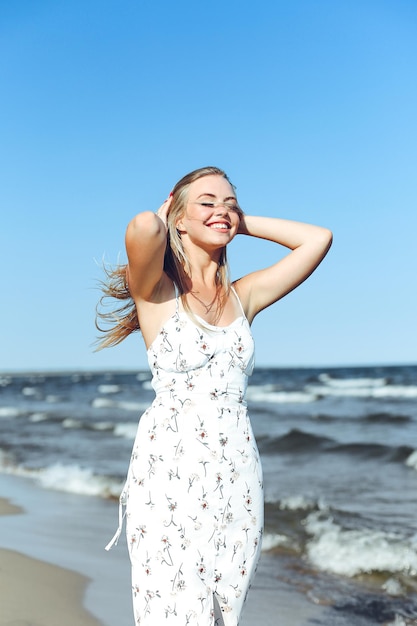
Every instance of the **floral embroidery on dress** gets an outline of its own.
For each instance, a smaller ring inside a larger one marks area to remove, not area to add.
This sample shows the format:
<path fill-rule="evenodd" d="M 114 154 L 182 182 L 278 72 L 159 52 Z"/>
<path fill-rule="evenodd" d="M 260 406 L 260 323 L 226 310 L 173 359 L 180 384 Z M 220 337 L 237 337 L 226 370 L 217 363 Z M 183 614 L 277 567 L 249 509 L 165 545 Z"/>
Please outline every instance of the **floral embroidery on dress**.
<path fill-rule="evenodd" d="M 152 384 L 157 397 L 140 419 L 125 488 L 128 545 L 132 566 L 132 592 L 135 621 L 142 626 L 161 624 L 168 626 L 214 626 L 214 595 L 222 612 L 225 626 L 237 626 L 248 590 L 255 572 L 260 553 L 263 523 L 262 470 L 246 407 L 245 396 L 248 377 L 252 373 L 254 361 L 254 345 L 248 322 L 243 315 L 224 329 L 197 323 L 177 308 L 148 350 L 148 361 L 153 374 Z"/>

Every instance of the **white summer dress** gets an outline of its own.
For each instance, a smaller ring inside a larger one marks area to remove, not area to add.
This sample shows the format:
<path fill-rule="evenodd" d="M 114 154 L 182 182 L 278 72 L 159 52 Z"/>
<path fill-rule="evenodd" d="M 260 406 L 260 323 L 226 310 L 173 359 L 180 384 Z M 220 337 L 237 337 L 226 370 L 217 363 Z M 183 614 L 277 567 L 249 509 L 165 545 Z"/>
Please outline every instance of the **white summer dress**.
<path fill-rule="evenodd" d="M 176 309 L 148 350 L 148 359 L 153 376 L 152 383 L 156 396 L 152 404 L 141 417 L 130 463 L 127 481 L 120 500 L 126 505 L 127 539 L 132 568 L 132 587 L 135 624 L 146 626 L 236 626 L 259 559 L 263 527 L 263 501 L 262 472 L 258 451 L 247 412 L 245 397 L 248 378 L 254 367 L 254 343 L 249 324 L 243 312 L 236 320 L 226 327 L 211 326 L 199 318 L 200 327 L 180 306 L 176 291 Z"/>

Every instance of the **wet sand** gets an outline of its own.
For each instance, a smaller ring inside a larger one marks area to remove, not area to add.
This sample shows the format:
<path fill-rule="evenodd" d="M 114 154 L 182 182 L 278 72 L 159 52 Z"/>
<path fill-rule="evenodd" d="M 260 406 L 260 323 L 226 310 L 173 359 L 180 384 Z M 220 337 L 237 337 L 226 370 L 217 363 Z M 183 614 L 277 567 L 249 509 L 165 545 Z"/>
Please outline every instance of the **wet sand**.
<path fill-rule="evenodd" d="M 29 557 L 14 551 L 0 548 L 0 578 L 1 598 L 0 625 L 5 626 L 61 626 L 99 626 L 100 622 L 95 619 L 83 606 L 83 599 L 88 579 L 81 575 L 73 572 Z M 22 509 L 3 499 L 0 499 L 0 515 L 13 515 L 23 513 Z"/>

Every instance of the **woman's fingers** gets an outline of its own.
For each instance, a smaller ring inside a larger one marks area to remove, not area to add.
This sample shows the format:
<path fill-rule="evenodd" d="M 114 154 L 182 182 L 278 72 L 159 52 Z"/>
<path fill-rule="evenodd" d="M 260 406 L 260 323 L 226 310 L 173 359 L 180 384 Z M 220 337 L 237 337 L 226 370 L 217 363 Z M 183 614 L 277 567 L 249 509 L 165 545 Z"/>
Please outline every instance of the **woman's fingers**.
<path fill-rule="evenodd" d="M 156 214 L 163 222 L 166 227 L 167 227 L 167 218 L 172 200 L 172 195 L 170 195 L 163 203 L 156 212 Z"/>

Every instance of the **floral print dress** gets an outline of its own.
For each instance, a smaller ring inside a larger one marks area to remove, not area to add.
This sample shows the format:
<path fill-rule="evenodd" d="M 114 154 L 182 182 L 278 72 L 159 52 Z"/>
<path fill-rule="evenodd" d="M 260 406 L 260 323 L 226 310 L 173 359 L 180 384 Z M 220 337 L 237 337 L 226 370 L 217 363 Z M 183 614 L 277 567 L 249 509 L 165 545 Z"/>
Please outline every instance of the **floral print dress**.
<path fill-rule="evenodd" d="M 122 500 L 126 504 L 127 538 L 132 568 L 132 586 L 135 623 L 144 626 L 213 626 L 217 624 L 236 626 L 259 559 L 263 526 L 263 502 L 262 473 L 258 451 L 247 412 L 245 397 L 248 377 L 254 369 L 254 344 L 249 324 L 244 313 L 227 327 L 211 326 L 199 318 L 197 323 L 180 307 L 177 294 L 175 313 L 166 323 L 148 351 L 148 358 L 153 377 L 152 382 L 156 398 L 140 419 Z"/>

